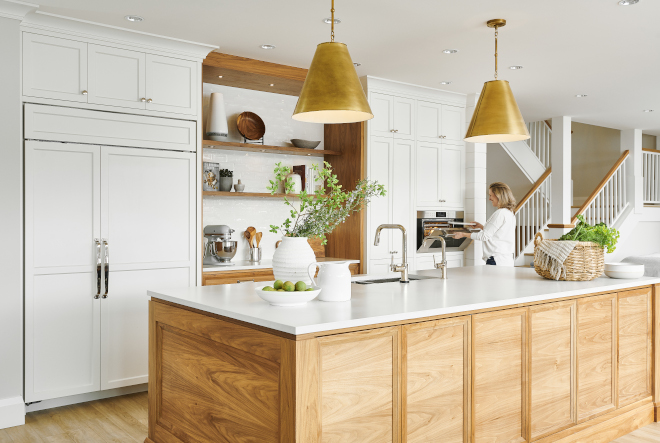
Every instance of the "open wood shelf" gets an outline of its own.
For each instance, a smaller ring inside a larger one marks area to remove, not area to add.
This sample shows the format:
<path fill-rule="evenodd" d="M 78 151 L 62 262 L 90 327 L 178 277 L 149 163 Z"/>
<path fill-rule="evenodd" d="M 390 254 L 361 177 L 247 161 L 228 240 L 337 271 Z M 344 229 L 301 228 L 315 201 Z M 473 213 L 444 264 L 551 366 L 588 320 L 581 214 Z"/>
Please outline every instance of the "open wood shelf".
<path fill-rule="evenodd" d="M 341 153 L 337 151 L 310 149 L 306 149 L 293 147 L 250 144 L 235 142 L 228 142 L 208 140 L 203 140 L 203 147 L 205 148 L 227 150 L 242 151 L 261 152 L 292 155 L 311 156 L 322 157 L 328 155 L 340 155 Z"/>
<path fill-rule="evenodd" d="M 266 193 L 244 192 L 235 192 L 213 191 L 203 191 L 203 196 L 228 197 L 246 197 L 269 198 L 280 198 L 286 197 L 293 198 L 297 198 L 300 196 L 297 194 L 276 194 Z"/>

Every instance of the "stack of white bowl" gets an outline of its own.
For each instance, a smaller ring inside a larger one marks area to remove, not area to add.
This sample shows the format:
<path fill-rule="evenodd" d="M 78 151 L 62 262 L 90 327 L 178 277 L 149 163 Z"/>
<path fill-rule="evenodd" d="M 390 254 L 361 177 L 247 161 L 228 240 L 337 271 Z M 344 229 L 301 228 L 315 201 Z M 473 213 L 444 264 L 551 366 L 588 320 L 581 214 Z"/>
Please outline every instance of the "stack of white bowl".
<path fill-rule="evenodd" d="M 611 278 L 630 279 L 641 278 L 644 274 L 644 265 L 640 264 L 629 263 L 625 263 L 606 263 L 604 269 L 605 274 Z"/>

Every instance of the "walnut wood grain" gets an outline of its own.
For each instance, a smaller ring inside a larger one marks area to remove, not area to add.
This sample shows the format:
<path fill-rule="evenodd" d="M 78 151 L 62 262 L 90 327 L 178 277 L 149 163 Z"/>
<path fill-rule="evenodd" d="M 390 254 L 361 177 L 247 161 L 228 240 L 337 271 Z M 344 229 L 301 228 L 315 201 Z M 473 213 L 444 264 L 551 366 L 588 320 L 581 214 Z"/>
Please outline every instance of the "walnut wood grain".
<path fill-rule="evenodd" d="M 385 328 L 318 339 L 320 360 L 320 385 L 322 442 L 363 443 L 399 443 L 399 405 L 398 366 L 399 328 Z"/>
<path fill-rule="evenodd" d="M 253 152 L 271 153 L 280 154 L 306 156 L 322 157 L 327 156 L 337 156 L 342 154 L 340 152 L 328 150 L 312 149 L 299 148 L 288 146 L 279 146 L 231 142 L 207 140 L 203 140 L 203 146 L 205 149 L 228 150 L 234 151 Z"/>
<path fill-rule="evenodd" d="M 582 298 L 578 302 L 577 354 L 578 368 L 577 414 L 578 422 L 582 422 L 605 412 L 615 409 L 617 403 L 616 398 L 617 314 L 617 294 L 607 294 L 602 296 Z"/>
<path fill-rule="evenodd" d="M 447 443 L 460 443 L 469 441 L 469 406 L 470 346 L 470 316 L 411 325 L 402 327 L 402 430 L 403 440 L 412 443 L 439 441 Z"/>
<path fill-rule="evenodd" d="M 243 72 L 271 76 L 304 82 L 307 74 L 307 69 L 294 67 L 242 57 L 213 51 L 209 53 L 203 62 L 203 66 L 210 66 L 230 69 Z"/>
<path fill-rule="evenodd" d="M 527 435 L 527 309 L 513 309 L 505 311 L 474 315 L 472 319 L 472 441 L 477 443 L 529 442 Z"/>
<path fill-rule="evenodd" d="M 575 301 L 557 302 L 529 308 L 530 354 L 530 421 L 532 441 L 570 427 L 577 422 L 575 406 L 576 380 L 575 335 L 577 305 Z"/>
<path fill-rule="evenodd" d="M 652 294 L 650 288 L 632 291 L 620 292 L 618 296 L 618 342 L 619 346 L 618 359 L 618 407 L 624 406 L 652 395 L 651 386 L 652 342 Z"/>
<path fill-rule="evenodd" d="M 325 125 L 324 134 L 324 147 L 328 150 L 342 153 L 340 155 L 326 160 L 330 162 L 341 186 L 346 190 L 354 190 L 357 181 L 366 178 L 365 143 L 364 123 L 352 123 L 354 124 Z M 351 214 L 347 220 L 327 236 L 326 254 L 329 256 L 360 260 L 360 273 L 365 273 L 366 267 L 364 246 L 365 224 L 365 208 L 361 212 Z"/>

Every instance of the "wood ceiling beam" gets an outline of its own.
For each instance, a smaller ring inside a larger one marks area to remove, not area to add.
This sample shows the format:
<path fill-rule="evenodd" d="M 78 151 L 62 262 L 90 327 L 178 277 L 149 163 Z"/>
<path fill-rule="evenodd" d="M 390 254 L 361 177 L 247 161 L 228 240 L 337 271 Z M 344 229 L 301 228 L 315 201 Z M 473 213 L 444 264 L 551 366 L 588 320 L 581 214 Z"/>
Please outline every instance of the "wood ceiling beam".
<path fill-rule="evenodd" d="M 304 82 L 308 69 L 294 67 L 273 63 L 216 52 L 210 52 L 202 64 L 208 66 L 233 70 L 248 73 L 280 78 L 297 81 Z"/>

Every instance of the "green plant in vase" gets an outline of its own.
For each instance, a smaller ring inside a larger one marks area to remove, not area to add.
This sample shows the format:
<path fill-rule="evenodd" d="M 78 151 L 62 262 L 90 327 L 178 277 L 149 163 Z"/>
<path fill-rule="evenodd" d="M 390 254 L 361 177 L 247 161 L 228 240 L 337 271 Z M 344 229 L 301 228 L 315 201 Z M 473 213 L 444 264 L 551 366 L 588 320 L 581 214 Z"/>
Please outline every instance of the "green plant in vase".
<path fill-rule="evenodd" d="M 219 191 L 227 192 L 230 191 L 233 185 L 233 171 L 226 169 L 219 169 Z"/>

